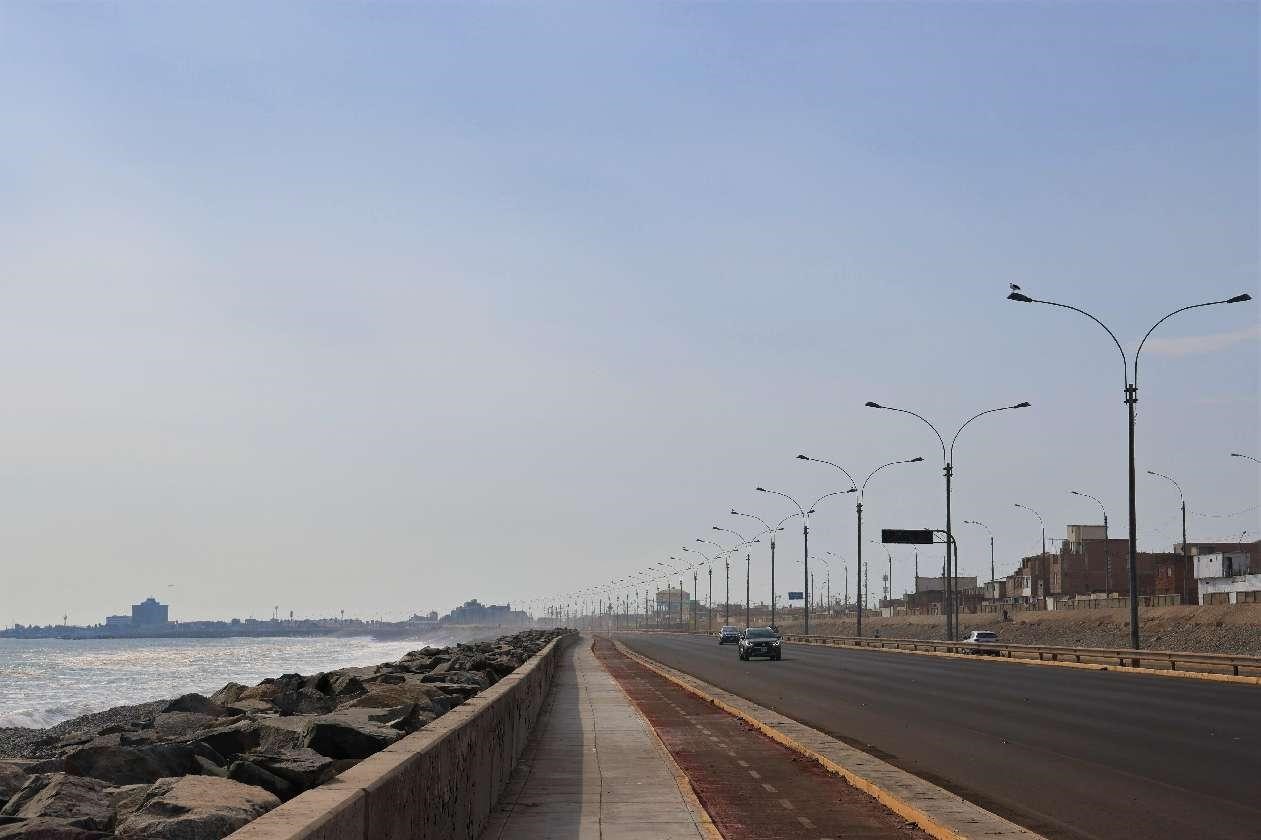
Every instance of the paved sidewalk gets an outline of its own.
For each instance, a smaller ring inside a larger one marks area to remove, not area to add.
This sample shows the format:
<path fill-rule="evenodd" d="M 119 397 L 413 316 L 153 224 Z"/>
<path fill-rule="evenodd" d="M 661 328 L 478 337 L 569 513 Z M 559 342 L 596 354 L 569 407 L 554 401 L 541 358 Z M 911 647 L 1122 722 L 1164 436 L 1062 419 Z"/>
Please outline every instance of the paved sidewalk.
<path fill-rule="evenodd" d="M 585 637 L 565 654 L 557 671 L 551 693 L 526 750 L 482 836 L 482 840 L 531 840 L 544 838 L 592 840 L 669 840 L 719 837 L 686 786 L 659 739 L 591 651 L 591 637 Z"/>

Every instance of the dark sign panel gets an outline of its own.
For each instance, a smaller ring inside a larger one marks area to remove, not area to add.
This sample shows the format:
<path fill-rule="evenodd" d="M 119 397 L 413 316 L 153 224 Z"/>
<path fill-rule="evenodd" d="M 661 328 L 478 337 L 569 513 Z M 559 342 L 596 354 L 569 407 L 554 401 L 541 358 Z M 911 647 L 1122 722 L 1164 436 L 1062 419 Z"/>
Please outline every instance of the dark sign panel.
<path fill-rule="evenodd" d="M 788 599 L 791 601 L 804 599 L 804 593 L 800 591 L 789 591 L 788 594 Z"/>
<path fill-rule="evenodd" d="M 882 542 L 888 544 L 933 544 L 934 531 L 927 529 L 882 529 Z"/>

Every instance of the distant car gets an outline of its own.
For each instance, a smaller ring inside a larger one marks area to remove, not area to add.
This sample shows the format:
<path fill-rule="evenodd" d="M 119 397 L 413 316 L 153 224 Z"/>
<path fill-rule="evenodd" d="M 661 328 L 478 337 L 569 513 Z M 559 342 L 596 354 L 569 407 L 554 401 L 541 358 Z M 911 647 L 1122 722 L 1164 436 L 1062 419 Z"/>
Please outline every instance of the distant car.
<path fill-rule="evenodd" d="M 774 660 L 781 660 L 782 642 L 778 634 L 769 627 L 747 628 L 740 636 L 738 643 L 739 659 L 746 661 L 754 656 L 764 656 Z"/>
<path fill-rule="evenodd" d="M 982 631 L 974 630 L 963 640 L 963 644 L 972 643 L 994 644 L 999 641 L 996 633 L 991 631 Z M 1001 652 L 994 648 L 971 647 L 966 651 L 973 654 L 980 654 L 997 655 Z"/>
<path fill-rule="evenodd" d="M 723 626 L 720 631 L 719 636 L 719 645 L 730 643 L 738 643 L 740 638 L 740 629 L 734 626 Z"/>

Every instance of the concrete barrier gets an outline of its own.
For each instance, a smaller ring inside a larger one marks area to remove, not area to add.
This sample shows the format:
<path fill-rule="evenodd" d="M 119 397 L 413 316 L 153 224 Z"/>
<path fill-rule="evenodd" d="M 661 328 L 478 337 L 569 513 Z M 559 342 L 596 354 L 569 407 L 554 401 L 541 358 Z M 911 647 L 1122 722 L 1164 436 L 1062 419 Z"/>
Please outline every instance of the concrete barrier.
<path fill-rule="evenodd" d="M 556 639 L 507 677 L 416 732 L 368 758 L 330 782 L 298 796 L 228 836 L 234 840 L 477 840 L 523 749 L 548 695 L 561 653 L 578 638 L 575 633 Z"/>

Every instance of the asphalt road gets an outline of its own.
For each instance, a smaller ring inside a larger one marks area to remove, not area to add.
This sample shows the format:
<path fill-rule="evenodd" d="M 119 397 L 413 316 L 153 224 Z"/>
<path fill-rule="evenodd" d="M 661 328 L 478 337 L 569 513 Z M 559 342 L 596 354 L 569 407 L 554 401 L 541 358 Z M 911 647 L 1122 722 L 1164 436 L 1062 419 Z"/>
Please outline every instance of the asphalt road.
<path fill-rule="evenodd" d="M 1261 838 L 1261 687 L 1049 667 L 786 644 L 783 661 L 739 662 L 734 644 L 720 647 L 712 637 L 620 634 L 630 648 L 844 740 L 1035 831 L 1054 838 Z"/>

